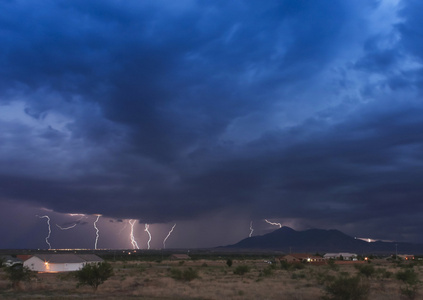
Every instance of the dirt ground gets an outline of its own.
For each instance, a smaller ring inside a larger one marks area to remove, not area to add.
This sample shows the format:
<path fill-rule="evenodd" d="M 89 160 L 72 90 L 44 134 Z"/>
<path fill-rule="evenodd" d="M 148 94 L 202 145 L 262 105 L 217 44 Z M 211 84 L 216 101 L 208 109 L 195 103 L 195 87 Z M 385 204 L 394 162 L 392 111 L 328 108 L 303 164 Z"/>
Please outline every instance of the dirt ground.
<path fill-rule="evenodd" d="M 318 299 L 325 294 L 325 287 L 336 278 L 356 275 L 361 272 L 353 265 L 304 265 L 299 268 L 282 269 L 280 264 L 276 263 L 272 265 L 262 260 L 233 261 L 233 265 L 228 267 L 225 260 L 202 260 L 186 261 L 138 262 L 110 262 L 114 269 L 114 275 L 101 285 L 95 293 L 90 286 L 77 287 L 77 282 L 72 273 L 39 273 L 29 282 L 22 282 L 19 290 L 12 288 L 10 282 L 6 279 L 4 271 L 0 271 L 0 299 L 7 299 L 118 299 L 258 299 L 283 299 L 306 300 Z M 370 292 L 369 299 L 376 300 L 395 300 L 404 298 L 404 293 L 400 290 L 406 288 L 405 284 L 396 278 L 395 274 L 406 269 L 413 269 L 421 277 L 423 266 L 417 265 L 397 264 L 386 261 L 372 261 L 375 272 L 368 277 L 362 275 L 363 282 L 370 285 Z M 174 270 L 186 271 L 191 268 L 199 277 L 190 281 L 175 279 L 172 275 Z M 241 265 L 248 266 L 248 271 L 242 275 L 235 274 L 237 269 Z M 417 285 L 417 294 L 415 299 L 422 299 L 421 286 Z"/>

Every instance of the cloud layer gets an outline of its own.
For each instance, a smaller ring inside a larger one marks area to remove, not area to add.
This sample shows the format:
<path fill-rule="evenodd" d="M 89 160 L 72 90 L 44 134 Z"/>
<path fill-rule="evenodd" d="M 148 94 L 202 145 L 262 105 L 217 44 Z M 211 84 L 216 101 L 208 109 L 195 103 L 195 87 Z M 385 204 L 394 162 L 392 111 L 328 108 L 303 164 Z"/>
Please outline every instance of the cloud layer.
<path fill-rule="evenodd" d="M 422 4 L 418 1 L 292 1 L 179 1 L 173 4 L 162 1 L 44 1 L 11 1 L 0 2 L 0 199 L 66 213 L 102 214 L 111 218 L 142 219 L 150 223 L 196 220 L 207 214 L 236 211 L 249 219 L 298 219 L 306 226 L 336 227 L 351 232 L 368 233 L 383 238 L 407 239 L 420 242 L 422 181 L 423 106 L 421 100 L 423 71 Z"/>

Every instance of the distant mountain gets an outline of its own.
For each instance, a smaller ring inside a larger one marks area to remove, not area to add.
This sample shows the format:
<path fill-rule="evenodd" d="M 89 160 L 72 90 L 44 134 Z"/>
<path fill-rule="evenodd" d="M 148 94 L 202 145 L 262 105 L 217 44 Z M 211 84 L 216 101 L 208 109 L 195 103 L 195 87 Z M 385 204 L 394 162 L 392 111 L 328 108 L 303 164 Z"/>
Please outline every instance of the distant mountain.
<path fill-rule="evenodd" d="M 374 253 L 395 254 L 396 250 L 400 254 L 423 254 L 423 245 L 419 244 L 388 242 L 381 242 L 381 241 L 369 243 L 362 240 L 351 237 L 337 230 L 333 230 L 311 229 L 303 231 L 297 231 L 285 226 L 265 235 L 246 238 L 235 244 L 223 247 L 227 249 L 250 250 L 254 251 L 261 250 L 270 250 L 281 251 L 287 253 L 306 253 L 313 253 L 317 252 L 321 253 L 334 252 L 353 252 L 359 254 L 366 253 L 364 254 Z"/>

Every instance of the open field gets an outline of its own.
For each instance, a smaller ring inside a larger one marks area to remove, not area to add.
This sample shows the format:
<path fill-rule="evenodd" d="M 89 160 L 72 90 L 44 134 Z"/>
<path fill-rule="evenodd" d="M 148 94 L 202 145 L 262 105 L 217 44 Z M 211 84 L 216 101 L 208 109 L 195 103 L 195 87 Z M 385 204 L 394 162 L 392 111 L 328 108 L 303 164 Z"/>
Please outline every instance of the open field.
<path fill-rule="evenodd" d="M 232 266 L 228 267 L 225 259 L 219 260 L 155 261 L 111 261 L 114 271 L 114 275 L 97 289 L 96 294 L 89 286 L 76 287 L 77 282 L 71 273 L 58 273 L 52 274 L 40 273 L 30 282 L 22 282 L 20 290 L 13 290 L 5 277 L 4 271 L 0 270 L 0 298 L 19 299 L 72 299 L 76 298 L 87 299 L 128 299 L 132 298 L 151 299 L 299 299 L 318 299 L 325 294 L 325 287 L 338 278 L 347 276 L 351 277 L 361 273 L 354 264 L 336 265 L 304 265 L 283 269 L 279 263 L 269 264 L 262 259 L 240 260 L 234 260 Z M 396 274 L 405 270 L 413 270 L 422 278 L 423 266 L 414 262 L 410 263 L 404 262 L 399 264 L 383 260 L 374 260 L 370 263 L 360 264 L 373 266 L 373 273 L 360 275 L 361 281 L 370 287 L 369 299 L 375 300 L 406 299 L 401 289 L 406 288 L 405 284 L 396 278 Z M 190 281 L 186 280 L 179 280 L 172 277 L 180 271 L 190 270 L 197 273 L 199 277 Z M 242 275 L 233 274 L 243 265 L 249 267 L 246 273 Z M 416 299 L 420 299 L 423 294 L 418 286 Z"/>

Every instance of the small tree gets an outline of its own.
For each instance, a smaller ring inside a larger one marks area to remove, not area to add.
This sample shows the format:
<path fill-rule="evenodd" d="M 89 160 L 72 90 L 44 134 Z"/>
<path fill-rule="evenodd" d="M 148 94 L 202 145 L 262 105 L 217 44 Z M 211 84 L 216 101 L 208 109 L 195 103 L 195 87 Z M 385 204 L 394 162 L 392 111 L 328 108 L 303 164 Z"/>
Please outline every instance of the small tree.
<path fill-rule="evenodd" d="M 29 281 L 34 277 L 34 273 L 27 267 L 23 267 L 22 265 L 16 265 L 18 266 L 5 267 L 6 276 L 8 280 L 12 281 L 12 286 L 15 290 L 20 288 L 20 282 L 25 281 Z"/>
<path fill-rule="evenodd" d="M 227 266 L 230 267 L 231 267 L 233 263 L 232 259 L 228 259 L 226 262 Z"/>
<path fill-rule="evenodd" d="M 105 282 L 109 277 L 113 276 L 113 269 L 110 263 L 104 262 L 93 264 L 86 264 L 83 268 L 76 272 L 76 277 L 78 281 L 78 287 L 82 285 L 89 285 L 93 287 L 94 291 L 96 291 L 99 285 Z"/>

